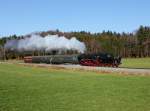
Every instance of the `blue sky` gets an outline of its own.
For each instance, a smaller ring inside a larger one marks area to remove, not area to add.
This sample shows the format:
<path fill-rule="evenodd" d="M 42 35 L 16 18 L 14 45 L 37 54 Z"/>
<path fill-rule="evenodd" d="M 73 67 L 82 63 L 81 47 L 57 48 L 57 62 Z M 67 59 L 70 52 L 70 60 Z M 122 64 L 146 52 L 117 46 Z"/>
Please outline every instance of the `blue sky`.
<path fill-rule="evenodd" d="M 21 35 L 29 33 L 36 31 L 42 31 L 59 29 L 62 31 L 80 31 L 82 30 L 94 32 L 100 32 L 104 30 L 108 30 L 120 32 L 132 32 L 136 30 L 140 25 L 144 25 L 149 26 L 150 24 L 150 0 L 0 0 L 0 36 L 5 36 L 13 34 Z"/>

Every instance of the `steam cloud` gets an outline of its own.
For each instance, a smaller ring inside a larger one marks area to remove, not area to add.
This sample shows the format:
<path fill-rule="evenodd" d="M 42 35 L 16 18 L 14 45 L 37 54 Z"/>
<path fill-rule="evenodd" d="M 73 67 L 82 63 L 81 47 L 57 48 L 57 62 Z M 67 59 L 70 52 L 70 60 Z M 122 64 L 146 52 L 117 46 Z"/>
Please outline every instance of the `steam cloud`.
<path fill-rule="evenodd" d="M 83 52 L 87 49 L 86 48 L 84 43 L 79 41 L 74 37 L 73 37 L 70 39 L 65 38 L 64 36 L 58 37 L 58 35 L 49 35 L 45 37 L 42 37 L 38 35 L 32 35 L 32 36 L 27 38 L 27 37 L 23 39 L 17 40 L 11 40 L 7 41 L 5 45 L 5 49 L 21 51 L 40 51 L 45 50 L 43 51 L 49 52 L 53 50 L 65 51 L 66 50 L 75 50 L 79 52 L 80 53 L 85 53 Z"/>

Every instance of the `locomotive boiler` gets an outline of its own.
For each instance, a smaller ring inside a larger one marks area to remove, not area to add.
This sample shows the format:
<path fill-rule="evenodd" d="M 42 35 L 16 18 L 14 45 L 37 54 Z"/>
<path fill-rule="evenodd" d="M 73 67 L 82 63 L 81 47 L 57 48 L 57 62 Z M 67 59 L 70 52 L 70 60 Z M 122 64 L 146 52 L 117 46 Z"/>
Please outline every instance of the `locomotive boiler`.
<path fill-rule="evenodd" d="M 111 67 L 118 67 L 121 63 L 121 57 L 117 56 L 119 57 L 114 57 L 113 55 L 106 53 L 95 53 L 93 54 L 87 54 L 71 55 L 58 55 L 42 56 L 30 56 L 24 57 L 24 62 L 27 63 L 39 63 L 56 64 L 79 64 L 85 66 L 94 66 Z"/>

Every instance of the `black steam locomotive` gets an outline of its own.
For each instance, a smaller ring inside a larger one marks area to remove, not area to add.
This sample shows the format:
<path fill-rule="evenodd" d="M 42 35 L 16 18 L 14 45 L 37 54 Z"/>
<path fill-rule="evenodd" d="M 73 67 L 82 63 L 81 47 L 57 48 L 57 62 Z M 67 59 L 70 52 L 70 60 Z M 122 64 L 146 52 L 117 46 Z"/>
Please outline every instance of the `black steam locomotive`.
<path fill-rule="evenodd" d="M 111 67 L 118 67 L 121 63 L 121 57 L 114 57 L 113 55 L 105 53 L 96 53 L 94 54 L 87 54 L 71 55 L 58 55 L 42 56 L 30 56 L 24 57 L 24 62 L 27 63 L 39 63 L 56 64 L 79 64 L 85 66 L 94 66 Z"/>

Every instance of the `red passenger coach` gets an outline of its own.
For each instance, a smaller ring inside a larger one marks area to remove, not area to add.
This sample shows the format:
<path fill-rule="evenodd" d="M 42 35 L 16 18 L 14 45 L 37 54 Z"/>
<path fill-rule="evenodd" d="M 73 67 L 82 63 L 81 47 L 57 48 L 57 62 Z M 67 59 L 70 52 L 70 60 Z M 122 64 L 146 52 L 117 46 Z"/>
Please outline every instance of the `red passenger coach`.
<path fill-rule="evenodd" d="M 24 57 L 24 62 L 27 63 L 32 63 L 32 56 L 26 56 L 28 57 Z"/>

